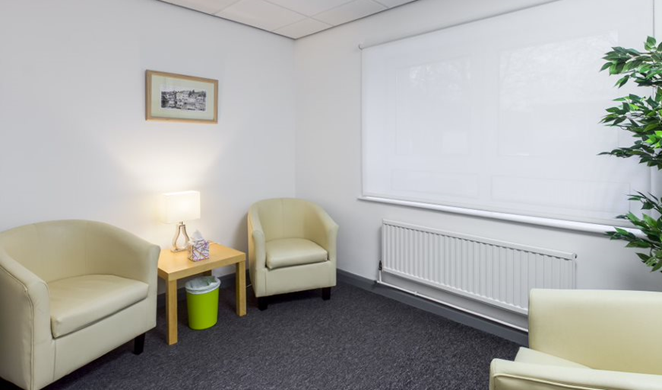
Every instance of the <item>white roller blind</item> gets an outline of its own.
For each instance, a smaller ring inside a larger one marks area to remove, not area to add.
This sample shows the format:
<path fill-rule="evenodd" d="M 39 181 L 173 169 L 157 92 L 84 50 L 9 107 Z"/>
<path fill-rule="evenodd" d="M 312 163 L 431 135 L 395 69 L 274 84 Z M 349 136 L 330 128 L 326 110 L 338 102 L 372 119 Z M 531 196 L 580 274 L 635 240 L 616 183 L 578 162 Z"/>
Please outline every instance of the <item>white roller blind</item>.
<path fill-rule="evenodd" d="M 649 93 L 633 86 L 614 89 L 616 79 L 599 70 L 604 61 L 600 58 L 613 46 L 641 47 L 645 38 L 653 33 L 653 0 L 566 0 L 368 48 L 363 51 L 363 193 L 369 196 L 586 222 L 611 223 L 616 215 L 627 212 L 630 206 L 626 195 L 635 191 L 651 191 L 651 171 L 635 161 L 596 154 L 632 143 L 625 132 L 599 124 L 606 108 L 613 104 L 612 99 L 632 92 Z"/>

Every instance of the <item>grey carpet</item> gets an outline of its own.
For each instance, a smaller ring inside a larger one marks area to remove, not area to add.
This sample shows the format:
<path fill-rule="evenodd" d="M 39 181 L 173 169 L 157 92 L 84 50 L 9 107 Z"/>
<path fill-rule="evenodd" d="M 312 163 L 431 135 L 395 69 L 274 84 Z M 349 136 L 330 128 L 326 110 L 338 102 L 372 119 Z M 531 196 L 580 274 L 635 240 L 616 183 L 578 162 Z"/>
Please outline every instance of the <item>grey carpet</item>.
<path fill-rule="evenodd" d="M 75 389 L 382 389 L 488 389 L 489 363 L 494 358 L 512 359 L 518 348 L 516 344 L 346 284 L 341 284 L 332 290 L 331 301 L 322 301 L 320 291 L 289 294 L 272 300 L 267 311 L 259 312 L 255 298 L 249 292 L 248 315 L 241 319 L 234 314 L 234 289 L 221 289 L 218 325 L 208 330 L 195 332 L 186 327 L 187 317 L 185 303 L 179 305 L 179 343 L 171 348 L 165 343 L 166 327 L 163 307 L 158 310 L 158 327 L 147 334 L 145 352 L 139 356 L 131 354 L 131 342 L 117 349 L 49 386 L 48 390 Z"/>

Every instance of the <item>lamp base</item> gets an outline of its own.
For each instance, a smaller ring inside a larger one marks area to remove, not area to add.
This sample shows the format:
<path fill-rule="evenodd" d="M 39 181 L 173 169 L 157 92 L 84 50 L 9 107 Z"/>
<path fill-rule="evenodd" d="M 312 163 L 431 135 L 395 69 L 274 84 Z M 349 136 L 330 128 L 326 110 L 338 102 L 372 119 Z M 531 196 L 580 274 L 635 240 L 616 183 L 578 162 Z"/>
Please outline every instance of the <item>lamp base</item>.
<path fill-rule="evenodd" d="M 190 240 L 186 230 L 186 225 L 181 221 L 176 228 L 176 233 L 172 241 L 171 252 L 181 252 L 186 250 L 189 240 Z M 182 235 L 184 241 L 183 245 L 179 245 L 178 241 Z"/>

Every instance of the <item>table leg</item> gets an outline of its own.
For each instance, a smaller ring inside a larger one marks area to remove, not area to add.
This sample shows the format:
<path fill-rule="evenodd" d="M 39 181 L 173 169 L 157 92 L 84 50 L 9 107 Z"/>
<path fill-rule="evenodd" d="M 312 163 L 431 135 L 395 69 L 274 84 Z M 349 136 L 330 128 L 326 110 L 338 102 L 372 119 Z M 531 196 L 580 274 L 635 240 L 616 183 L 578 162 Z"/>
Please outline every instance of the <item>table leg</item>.
<path fill-rule="evenodd" d="M 241 261 L 236 264 L 236 314 L 241 317 L 246 315 L 246 274 L 245 261 Z"/>
<path fill-rule="evenodd" d="M 177 319 L 177 280 L 167 282 L 166 300 L 167 300 L 166 308 L 167 324 L 167 341 L 169 345 L 176 344 L 178 340 Z"/>

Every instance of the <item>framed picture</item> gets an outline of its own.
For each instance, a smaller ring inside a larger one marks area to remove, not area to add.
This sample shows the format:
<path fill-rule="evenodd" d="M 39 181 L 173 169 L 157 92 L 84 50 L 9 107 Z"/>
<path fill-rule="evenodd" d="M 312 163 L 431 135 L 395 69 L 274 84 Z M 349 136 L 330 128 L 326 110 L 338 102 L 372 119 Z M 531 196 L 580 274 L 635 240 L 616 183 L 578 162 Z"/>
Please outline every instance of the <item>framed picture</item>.
<path fill-rule="evenodd" d="M 155 121 L 172 121 L 206 123 L 214 124 L 218 123 L 218 80 L 147 70 L 146 75 L 146 120 Z"/>

